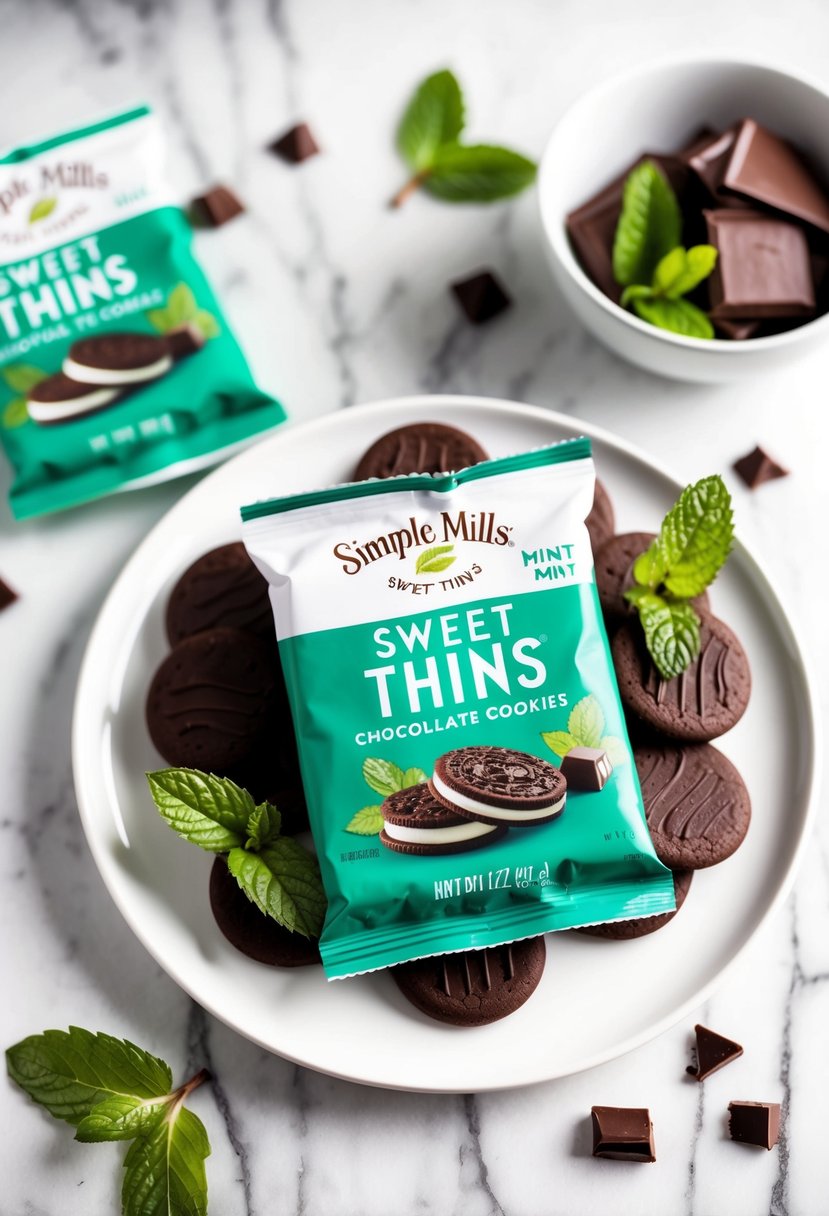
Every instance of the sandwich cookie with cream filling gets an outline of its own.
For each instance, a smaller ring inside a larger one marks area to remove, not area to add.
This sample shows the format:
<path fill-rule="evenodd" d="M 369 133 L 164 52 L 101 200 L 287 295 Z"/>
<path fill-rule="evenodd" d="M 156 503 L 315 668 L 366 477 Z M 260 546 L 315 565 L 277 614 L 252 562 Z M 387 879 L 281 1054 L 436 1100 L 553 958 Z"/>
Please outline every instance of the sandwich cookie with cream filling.
<path fill-rule="evenodd" d="M 387 797 L 382 804 L 384 825 L 380 835 L 381 842 L 390 850 L 411 855 L 428 855 L 453 853 L 471 850 L 500 839 L 506 833 L 506 828 L 473 821 L 449 809 L 435 798 L 427 784 L 423 783 L 400 790 Z"/>
<path fill-rule="evenodd" d="M 516 750 L 492 746 L 472 746 L 448 752 L 437 758 L 429 787 L 438 802 L 458 815 L 492 825 L 510 827 L 529 827 L 552 820 L 563 812 L 568 782 L 559 769 L 541 758 Z"/>

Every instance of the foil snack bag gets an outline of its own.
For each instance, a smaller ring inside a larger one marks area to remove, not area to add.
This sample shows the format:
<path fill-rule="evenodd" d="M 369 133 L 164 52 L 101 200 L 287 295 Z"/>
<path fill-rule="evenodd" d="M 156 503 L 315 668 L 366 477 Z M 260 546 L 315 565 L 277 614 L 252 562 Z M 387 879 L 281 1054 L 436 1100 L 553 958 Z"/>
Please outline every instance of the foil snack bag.
<path fill-rule="evenodd" d="M 592 551 L 584 522 L 593 500 L 594 472 L 588 439 L 577 439 L 515 457 L 491 460 L 454 474 L 406 476 L 365 482 L 244 507 L 243 535 L 250 554 L 268 580 L 313 831 L 329 906 L 320 946 L 326 975 L 337 978 L 424 956 L 484 947 L 580 925 L 661 913 L 674 909 L 672 874 L 658 861 L 650 840 L 594 582 Z"/>
<path fill-rule="evenodd" d="M 285 418 L 282 408 L 255 386 L 244 358 L 191 251 L 189 224 L 173 201 L 164 176 L 161 134 L 157 119 L 143 106 L 106 120 L 0 155 L 0 438 L 16 473 L 9 500 L 17 519 L 58 510 L 128 486 L 184 473 L 216 461 L 231 448 Z"/>

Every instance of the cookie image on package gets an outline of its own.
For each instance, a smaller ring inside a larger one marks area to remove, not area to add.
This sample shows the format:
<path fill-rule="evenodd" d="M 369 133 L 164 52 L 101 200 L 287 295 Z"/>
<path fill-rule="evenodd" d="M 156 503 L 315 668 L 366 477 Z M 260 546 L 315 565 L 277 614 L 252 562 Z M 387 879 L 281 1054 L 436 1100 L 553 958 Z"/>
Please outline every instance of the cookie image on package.
<path fill-rule="evenodd" d="M 382 805 L 384 826 L 380 834 L 380 841 L 392 851 L 419 856 L 465 852 L 499 840 L 506 832 L 506 828 L 471 820 L 452 811 L 436 799 L 427 784 L 423 783 L 396 792 L 385 799 Z"/>
<path fill-rule="evenodd" d="M 523 752 L 495 746 L 472 746 L 447 752 L 437 759 L 429 787 L 437 800 L 457 815 L 487 823 L 512 827 L 529 827 L 550 821 L 562 813 L 566 800 L 567 782 L 560 770 L 545 760 Z"/>
<path fill-rule="evenodd" d="M 380 437 L 363 455 L 354 473 L 354 480 L 359 481 L 371 478 L 386 478 L 404 474 L 453 472 L 488 459 L 488 454 L 474 438 L 458 428 L 439 423 L 423 422 L 400 427 Z"/>
<path fill-rule="evenodd" d="M 536 937 L 501 946 L 421 959 L 392 967 L 389 972 L 400 990 L 415 1007 L 428 1016 L 459 1027 L 482 1026 L 508 1016 L 522 1006 L 536 990 L 543 974 L 546 958 L 544 937 Z"/>
<path fill-rule="evenodd" d="M 72 344 L 62 367 L 64 375 L 82 384 L 115 387 L 132 386 L 156 379 L 169 371 L 173 361 L 165 339 L 154 335 L 134 332 L 115 332 L 82 339 Z"/>
<path fill-rule="evenodd" d="M 110 405 L 122 395 L 117 388 L 97 387 L 77 382 L 60 372 L 42 381 L 30 390 L 27 401 L 27 410 L 32 420 L 40 425 L 52 425 L 94 413 Z"/>

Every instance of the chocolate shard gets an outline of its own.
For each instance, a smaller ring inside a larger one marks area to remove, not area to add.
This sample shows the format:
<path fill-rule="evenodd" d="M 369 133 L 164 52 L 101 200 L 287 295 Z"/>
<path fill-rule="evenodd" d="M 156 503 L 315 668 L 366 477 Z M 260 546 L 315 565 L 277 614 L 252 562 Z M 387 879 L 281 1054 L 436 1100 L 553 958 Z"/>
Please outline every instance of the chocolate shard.
<path fill-rule="evenodd" d="M 245 211 L 244 206 L 234 192 L 227 187 L 217 184 L 201 196 L 197 197 L 192 201 L 191 210 L 195 220 L 203 226 L 217 227 L 222 225 Z"/>
<path fill-rule="evenodd" d="M 569 751 L 562 760 L 560 768 L 567 781 L 568 789 L 594 792 L 602 789 L 612 774 L 613 766 L 606 752 L 601 748 L 577 746 Z"/>
<path fill-rule="evenodd" d="M 493 273 L 489 271 L 482 271 L 466 279 L 452 283 L 450 287 L 466 317 L 473 324 L 483 324 L 506 310 L 511 304 L 511 299 Z"/>
<path fill-rule="evenodd" d="M 708 139 L 700 141 L 691 149 L 685 153 L 683 158 L 713 199 L 718 199 L 723 180 L 737 136 L 738 127 L 734 125 L 722 133 L 712 133 Z"/>
<path fill-rule="evenodd" d="M 751 211 L 718 209 L 705 212 L 709 241 L 718 250 L 718 260 L 710 279 L 711 319 L 753 319 L 812 316 L 816 306 L 809 249 L 803 229 L 785 221 Z"/>
<path fill-rule="evenodd" d="M 269 145 L 269 149 L 283 160 L 291 164 L 298 164 L 318 154 L 320 149 L 307 123 L 301 122 L 292 127 Z"/>
<path fill-rule="evenodd" d="M 713 1073 L 743 1055 L 742 1045 L 698 1023 L 695 1027 L 696 1041 L 696 1066 L 690 1064 L 685 1071 L 701 1082 Z"/>
<path fill-rule="evenodd" d="M 829 193 L 824 189 L 792 146 L 752 119 L 746 119 L 741 123 L 722 181 L 722 188 L 750 201 L 770 208 L 829 233 Z"/>
<path fill-rule="evenodd" d="M 167 349 L 172 358 L 176 360 L 198 352 L 205 344 L 205 339 L 200 329 L 193 324 L 186 324 L 167 332 L 164 336 Z"/>
<path fill-rule="evenodd" d="M 716 330 L 723 337 L 735 341 L 742 341 L 756 336 L 761 327 L 762 322 L 758 320 L 730 320 L 723 318 L 718 318 L 713 321 Z"/>
<path fill-rule="evenodd" d="M 19 598 L 16 592 L 0 577 L 0 611 L 7 608 Z"/>
<path fill-rule="evenodd" d="M 765 482 L 787 476 L 790 472 L 779 464 L 760 447 L 756 446 L 751 452 L 734 462 L 733 468 L 748 487 L 753 490 Z"/>
<path fill-rule="evenodd" d="M 729 1128 L 731 1139 L 738 1142 L 754 1145 L 769 1150 L 777 1144 L 779 1136 L 780 1118 L 780 1104 L 767 1102 L 731 1101 L 729 1105 Z"/>
<path fill-rule="evenodd" d="M 653 1133 L 653 1127 L 648 1109 L 593 1106 L 591 1110 L 593 1137 L 592 1156 L 632 1162 L 652 1163 L 656 1161 Z"/>

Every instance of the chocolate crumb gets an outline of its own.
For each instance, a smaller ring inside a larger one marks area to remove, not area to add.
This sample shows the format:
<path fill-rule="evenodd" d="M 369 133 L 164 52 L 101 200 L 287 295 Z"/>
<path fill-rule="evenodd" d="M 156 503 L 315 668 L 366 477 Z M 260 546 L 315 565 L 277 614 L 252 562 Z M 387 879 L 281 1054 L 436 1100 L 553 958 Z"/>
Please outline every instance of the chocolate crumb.
<path fill-rule="evenodd" d="M 0 611 L 7 608 L 19 598 L 17 593 L 0 577 Z"/>
<path fill-rule="evenodd" d="M 721 1068 L 743 1055 L 743 1049 L 740 1044 L 697 1023 L 695 1027 L 696 1039 L 696 1066 L 690 1065 L 686 1068 L 686 1072 L 700 1082 Z"/>
<path fill-rule="evenodd" d="M 191 212 L 195 221 L 202 226 L 217 227 L 222 225 L 245 211 L 244 206 L 234 192 L 227 187 L 220 185 L 215 185 L 203 195 L 193 199 L 191 206 Z"/>
<path fill-rule="evenodd" d="M 749 453 L 736 461 L 733 466 L 735 471 L 749 488 L 753 490 L 765 482 L 787 476 L 789 471 L 778 463 L 758 445 Z"/>
<path fill-rule="evenodd" d="M 511 298 L 491 271 L 483 271 L 466 279 L 452 283 L 450 287 L 466 317 L 473 324 L 482 324 L 492 319 L 511 306 Z"/>
<path fill-rule="evenodd" d="M 307 123 L 302 122 L 297 124 L 271 143 L 269 149 L 287 163 L 298 164 L 318 154 L 320 149 Z"/>

